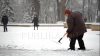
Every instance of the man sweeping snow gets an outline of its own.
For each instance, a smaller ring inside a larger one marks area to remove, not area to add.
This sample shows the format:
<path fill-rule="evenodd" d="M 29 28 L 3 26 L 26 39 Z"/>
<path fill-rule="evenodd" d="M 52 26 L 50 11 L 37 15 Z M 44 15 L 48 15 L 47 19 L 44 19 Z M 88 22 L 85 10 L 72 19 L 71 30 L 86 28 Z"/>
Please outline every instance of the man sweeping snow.
<path fill-rule="evenodd" d="M 68 28 L 65 34 L 64 33 L 64 37 L 67 33 L 67 37 L 70 38 L 70 43 L 69 47 L 71 47 L 67 49 L 70 50 L 75 50 L 75 45 L 76 40 L 77 38 L 78 42 L 80 48 L 77 49 L 80 50 L 85 50 L 86 49 L 84 43 L 83 39 L 82 39 L 84 35 L 85 32 L 87 32 L 85 25 L 85 24 L 82 18 L 82 14 L 79 12 L 78 11 L 72 12 L 68 9 L 66 9 L 65 12 L 65 14 L 68 18 L 66 22 L 67 22 Z M 59 43 L 63 37 L 58 41 Z"/>

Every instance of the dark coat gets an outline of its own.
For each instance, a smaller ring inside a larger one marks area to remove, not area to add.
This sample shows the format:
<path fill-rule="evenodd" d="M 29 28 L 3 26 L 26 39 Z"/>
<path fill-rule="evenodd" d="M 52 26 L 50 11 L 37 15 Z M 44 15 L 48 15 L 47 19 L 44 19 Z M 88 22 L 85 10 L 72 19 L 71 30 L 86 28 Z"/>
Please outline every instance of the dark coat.
<path fill-rule="evenodd" d="M 32 22 L 33 23 L 34 21 L 34 26 L 39 26 L 38 23 L 38 18 L 36 17 L 35 16 Z"/>
<path fill-rule="evenodd" d="M 3 16 L 1 21 L 3 24 L 7 24 L 8 22 L 8 17 L 7 16 Z"/>
<path fill-rule="evenodd" d="M 71 12 L 68 16 L 67 22 L 68 28 L 66 32 L 70 35 L 70 38 L 76 37 L 81 35 L 85 33 L 86 32 L 87 32 L 85 25 L 85 24 L 82 18 L 82 14 L 80 12 L 76 11 L 77 12 Z"/>

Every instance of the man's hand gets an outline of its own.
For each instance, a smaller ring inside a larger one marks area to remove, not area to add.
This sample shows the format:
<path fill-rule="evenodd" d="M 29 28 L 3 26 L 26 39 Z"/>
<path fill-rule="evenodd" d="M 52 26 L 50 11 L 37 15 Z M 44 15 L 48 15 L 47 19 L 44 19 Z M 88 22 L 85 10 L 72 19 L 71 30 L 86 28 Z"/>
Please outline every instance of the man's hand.
<path fill-rule="evenodd" d="M 70 34 L 67 34 L 67 38 L 70 38 Z"/>

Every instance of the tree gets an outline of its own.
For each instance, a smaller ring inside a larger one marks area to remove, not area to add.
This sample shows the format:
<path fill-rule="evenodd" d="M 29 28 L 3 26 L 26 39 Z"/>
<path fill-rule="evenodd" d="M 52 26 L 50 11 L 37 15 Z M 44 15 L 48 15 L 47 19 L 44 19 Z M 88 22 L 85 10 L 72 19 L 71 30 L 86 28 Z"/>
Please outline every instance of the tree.
<path fill-rule="evenodd" d="M 66 6 L 65 7 L 66 0 L 60 0 L 62 1 L 58 0 L 57 1 L 57 6 L 58 16 L 58 20 L 56 21 L 65 21 L 65 17 L 64 13 Z"/>
<path fill-rule="evenodd" d="M 83 20 L 84 18 L 84 12 L 85 0 L 83 0 Z"/>
<path fill-rule="evenodd" d="M 100 0 L 98 0 L 98 9 L 100 12 Z"/>
<path fill-rule="evenodd" d="M 98 17 L 97 21 L 100 22 L 100 0 L 98 0 Z"/>
<path fill-rule="evenodd" d="M 0 6 L 1 8 L 0 9 L 1 9 L 1 13 L 0 14 L 3 15 L 3 13 L 6 13 L 9 18 L 9 21 L 11 21 L 14 22 L 16 20 L 14 19 L 14 12 L 13 12 L 13 9 L 12 6 L 10 5 L 10 1 L 9 0 L 3 0 L 3 2 L 2 1 L 0 1 L 1 4 L 1 6 Z M 3 3 L 4 2 L 4 3 Z"/>
<path fill-rule="evenodd" d="M 41 1 L 35 0 L 34 1 L 34 11 L 37 16 L 39 16 L 40 7 L 40 3 L 39 2 Z"/>

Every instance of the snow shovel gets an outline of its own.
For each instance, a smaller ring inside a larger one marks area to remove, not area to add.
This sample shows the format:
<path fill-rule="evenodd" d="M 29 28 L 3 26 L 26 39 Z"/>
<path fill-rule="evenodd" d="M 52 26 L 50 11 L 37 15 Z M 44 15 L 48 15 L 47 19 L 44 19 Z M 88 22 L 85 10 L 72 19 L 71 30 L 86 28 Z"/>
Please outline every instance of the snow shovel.
<path fill-rule="evenodd" d="M 63 33 L 65 34 L 60 38 L 58 42 L 61 43 L 60 41 L 62 40 L 67 33 Z"/>

